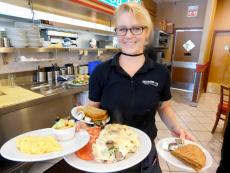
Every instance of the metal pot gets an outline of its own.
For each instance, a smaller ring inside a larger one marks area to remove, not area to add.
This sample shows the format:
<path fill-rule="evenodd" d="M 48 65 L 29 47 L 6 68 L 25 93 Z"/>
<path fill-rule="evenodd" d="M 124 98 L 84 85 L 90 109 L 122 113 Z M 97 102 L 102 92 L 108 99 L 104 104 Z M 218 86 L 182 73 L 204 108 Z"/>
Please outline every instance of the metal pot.
<path fill-rule="evenodd" d="M 46 80 L 46 75 L 44 71 L 39 71 L 38 74 L 38 82 L 45 82 Z"/>
<path fill-rule="evenodd" d="M 74 68 L 73 64 L 65 64 L 65 66 L 67 69 L 67 75 L 74 75 Z"/>

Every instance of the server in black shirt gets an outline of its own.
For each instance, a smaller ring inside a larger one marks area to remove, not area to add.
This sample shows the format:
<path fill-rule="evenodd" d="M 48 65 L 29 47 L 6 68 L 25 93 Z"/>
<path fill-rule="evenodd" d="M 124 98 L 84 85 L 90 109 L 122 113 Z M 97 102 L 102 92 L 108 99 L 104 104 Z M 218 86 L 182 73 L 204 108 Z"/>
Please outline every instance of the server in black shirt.
<path fill-rule="evenodd" d="M 192 139 L 192 136 L 180 126 L 176 120 L 176 116 L 172 109 L 169 101 L 171 97 L 170 88 L 170 72 L 163 66 L 154 62 L 148 55 L 143 53 L 145 47 L 150 39 L 152 31 L 152 24 L 151 19 L 146 9 L 142 6 L 136 3 L 127 3 L 120 5 L 116 12 L 115 19 L 115 30 L 122 52 L 118 53 L 111 59 L 97 66 L 90 78 L 89 87 L 89 105 L 102 108 L 108 110 L 112 123 L 117 123 L 124 124 L 135 127 L 146 132 L 153 141 L 157 135 L 157 131 L 155 123 L 155 115 L 157 110 L 163 121 L 174 135 L 188 139 Z M 142 162 L 134 167 L 124 171 L 132 173 L 136 172 L 161 173 L 154 143 L 152 149 L 152 150 L 147 158 Z"/>

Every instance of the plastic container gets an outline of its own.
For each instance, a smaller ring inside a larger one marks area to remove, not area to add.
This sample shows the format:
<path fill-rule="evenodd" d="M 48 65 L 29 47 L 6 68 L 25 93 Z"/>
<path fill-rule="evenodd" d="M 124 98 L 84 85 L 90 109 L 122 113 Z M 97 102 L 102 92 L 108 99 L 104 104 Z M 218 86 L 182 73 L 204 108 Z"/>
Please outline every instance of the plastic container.
<path fill-rule="evenodd" d="M 96 66 L 102 63 L 100 60 L 98 60 L 94 61 L 88 62 L 88 71 L 89 75 L 91 75 Z"/>

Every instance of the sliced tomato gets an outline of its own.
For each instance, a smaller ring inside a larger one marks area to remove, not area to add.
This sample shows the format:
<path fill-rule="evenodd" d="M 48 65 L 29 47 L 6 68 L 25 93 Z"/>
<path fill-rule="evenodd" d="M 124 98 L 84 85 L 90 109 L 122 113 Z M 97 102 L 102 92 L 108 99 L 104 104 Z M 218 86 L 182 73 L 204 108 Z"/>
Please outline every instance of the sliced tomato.
<path fill-rule="evenodd" d="M 76 155 L 80 158 L 84 160 L 93 160 L 94 158 L 92 151 L 92 145 L 93 144 L 89 143 L 81 149 L 75 152 Z"/>
<path fill-rule="evenodd" d="M 101 129 L 100 127 L 94 126 L 96 127 L 91 127 L 87 129 L 87 130 L 90 135 L 90 140 L 86 146 L 85 146 L 81 149 L 75 152 L 76 156 L 84 160 L 93 160 L 94 158 L 92 150 L 92 144 L 95 143 L 95 142 L 98 137 L 100 133 Z"/>

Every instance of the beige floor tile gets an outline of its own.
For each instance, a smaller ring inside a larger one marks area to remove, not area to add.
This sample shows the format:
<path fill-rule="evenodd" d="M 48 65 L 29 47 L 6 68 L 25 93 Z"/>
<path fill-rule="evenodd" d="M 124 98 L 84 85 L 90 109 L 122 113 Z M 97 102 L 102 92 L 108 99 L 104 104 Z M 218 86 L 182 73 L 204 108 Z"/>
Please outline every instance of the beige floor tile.
<path fill-rule="evenodd" d="M 213 127 L 214 123 L 210 123 L 212 124 L 202 124 L 202 126 L 206 128 L 206 131 L 210 132 L 210 134 Z"/>
<path fill-rule="evenodd" d="M 161 121 L 157 122 L 156 123 L 157 129 L 160 130 L 167 130 L 168 129 L 166 125 Z"/>
<path fill-rule="evenodd" d="M 165 162 L 159 155 L 158 159 L 159 157 L 160 168 L 161 166 L 162 171 L 169 171 L 169 168 L 167 162 L 166 164 L 166 160 Z"/>
<path fill-rule="evenodd" d="M 217 141 L 218 143 L 219 140 L 213 135 L 209 132 L 194 131 L 191 132 L 195 135 L 194 136 L 198 139 L 198 141 L 202 142 L 206 142 Z"/>
<path fill-rule="evenodd" d="M 210 168 L 203 172 L 201 173 L 216 173 L 216 172 L 218 165 L 215 161 L 213 161 L 212 166 Z"/>
<path fill-rule="evenodd" d="M 223 141 L 223 137 L 221 132 L 219 130 L 219 133 L 217 128 L 217 131 L 213 134 L 211 135 L 213 135 L 213 139 L 214 139 L 222 143 Z"/>
<path fill-rule="evenodd" d="M 202 125 L 204 124 L 201 124 L 197 121 L 186 121 L 185 123 L 190 130 L 194 131 L 207 132 L 208 134 L 208 131 L 206 127 L 204 126 Z"/>
<path fill-rule="evenodd" d="M 213 158 L 217 164 L 219 164 L 221 157 L 220 155 L 214 155 Z"/>
<path fill-rule="evenodd" d="M 212 156 L 220 156 L 220 152 L 222 147 L 222 143 L 214 141 L 212 142 L 200 142 L 200 143 L 203 147 L 209 151 Z"/>
<path fill-rule="evenodd" d="M 195 117 L 195 118 L 199 123 L 204 124 L 214 124 L 213 120 L 208 117 L 202 116 L 204 117 Z"/>
<path fill-rule="evenodd" d="M 157 134 L 157 138 L 159 139 L 168 138 L 166 137 L 171 137 L 172 136 L 169 130 L 158 130 Z"/>

